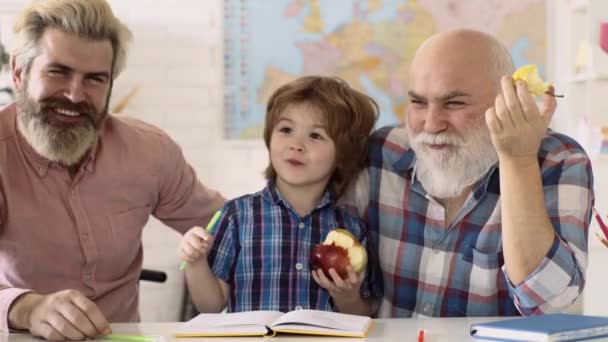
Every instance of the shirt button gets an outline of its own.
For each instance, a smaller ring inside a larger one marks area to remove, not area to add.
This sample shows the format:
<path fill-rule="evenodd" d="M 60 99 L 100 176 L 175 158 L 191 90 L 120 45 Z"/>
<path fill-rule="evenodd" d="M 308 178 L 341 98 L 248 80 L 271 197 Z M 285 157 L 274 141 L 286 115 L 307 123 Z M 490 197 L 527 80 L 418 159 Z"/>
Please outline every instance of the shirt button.
<path fill-rule="evenodd" d="M 426 303 L 423 308 L 423 312 L 428 315 L 431 315 L 432 313 L 432 307 L 430 303 Z"/>
<path fill-rule="evenodd" d="M 300 263 L 297 263 L 295 266 L 295 267 L 297 270 L 301 270 L 303 267 L 304 266 Z"/>
<path fill-rule="evenodd" d="M 295 310 L 301 310 L 302 308 L 302 306 L 299 306 L 299 305 L 295 307 Z"/>
<path fill-rule="evenodd" d="M 302 229 L 303 228 L 305 228 L 305 224 L 302 222 L 298 224 L 298 227 Z"/>
<path fill-rule="evenodd" d="M 85 280 L 90 280 L 91 279 L 91 275 L 90 274 L 86 274 L 85 276 Z"/>
<path fill-rule="evenodd" d="M 88 234 L 87 233 L 83 233 L 82 235 L 82 239 L 86 241 L 88 238 Z"/>

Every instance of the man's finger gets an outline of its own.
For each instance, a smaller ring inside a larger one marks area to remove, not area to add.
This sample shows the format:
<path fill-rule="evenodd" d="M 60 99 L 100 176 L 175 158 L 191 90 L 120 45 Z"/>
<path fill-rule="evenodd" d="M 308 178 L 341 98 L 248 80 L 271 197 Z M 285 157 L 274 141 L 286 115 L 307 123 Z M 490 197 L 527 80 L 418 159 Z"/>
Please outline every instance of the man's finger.
<path fill-rule="evenodd" d="M 55 312 L 47 319 L 47 323 L 49 324 L 62 335 L 71 340 L 80 340 L 84 339 L 85 335 L 81 332 L 70 322 L 65 318 L 61 312 L 64 309 L 60 309 L 60 311 Z"/>
<path fill-rule="evenodd" d="M 66 339 L 67 337 L 62 334 L 56 329 L 48 323 L 44 322 L 46 323 L 41 323 L 39 327 L 31 332 L 33 336 L 41 337 L 47 340 L 54 341 L 61 341 Z"/>
<path fill-rule="evenodd" d="M 534 98 L 528 89 L 526 84 L 522 81 L 518 81 L 517 86 L 517 91 L 519 99 L 521 103 L 522 109 L 527 121 L 533 125 L 540 121 L 540 114 L 536 103 Z"/>
<path fill-rule="evenodd" d="M 495 105 L 494 109 L 495 109 L 496 116 L 499 120 L 500 124 L 502 125 L 503 129 L 513 128 L 515 124 L 512 119 L 508 108 L 507 108 L 502 94 L 498 94 L 495 99 Z"/>
<path fill-rule="evenodd" d="M 523 124 L 526 120 L 526 118 L 520 102 L 520 98 L 518 93 L 514 87 L 512 78 L 509 76 L 503 76 L 501 79 L 501 85 L 503 94 L 503 98 L 505 102 L 507 108 L 509 112 L 514 125 L 519 126 Z M 517 81 L 517 90 L 521 89 L 521 81 Z"/>
<path fill-rule="evenodd" d="M 491 133 L 495 134 L 496 135 L 502 132 L 503 128 L 500 122 L 500 121 L 496 115 L 495 111 L 496 110 L 492 107 L 487 110 L 485 114 L 485 118 L 486 124 Z"/>
<path fill-rule="evenodd" d="M 75 304 L 71 305 L 64 305 L 58 309 L 59 313 L 74 327 L 82 334 L 91 338 L 95 337 L 99 334 L 97 330 L 89 320 L 85 313 L 77 306 Z"/>
<path fill-rule="evenodd" d="M 542 108 L 541 111 L 541 117 L 544 122 L 546 127 L 548 127 L 551 121 L 556 109 L 557 105 L 557 101 L 554 95 L 553 97 L 554 91 L 553 85 L 549 89 L 548 93 L 544 95 Z"/>
<path fill-rule="evenodd" d="M 111 333 L 111 329 L 109 323 L 95 303 L 91 301 L 87 298 L 82 295 L 72 297 L 72 301 L 76 307 L 78 307 L 85 315 L 88 320 L 95 328 L 98 334 L 107 334 Z"/>

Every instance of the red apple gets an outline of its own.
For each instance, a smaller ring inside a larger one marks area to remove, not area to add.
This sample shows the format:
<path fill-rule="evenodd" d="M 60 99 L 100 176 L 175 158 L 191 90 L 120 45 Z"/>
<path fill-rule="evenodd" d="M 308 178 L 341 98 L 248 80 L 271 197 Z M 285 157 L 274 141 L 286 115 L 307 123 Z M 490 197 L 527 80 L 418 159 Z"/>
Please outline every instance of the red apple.
<path fill-rule="evenodd" d="M 329 278 L 329 269 L 334 268 L 341 278 L 347 277 L 347 266 L 350 265 L 356 273 L 361 272 L 364 268 L 367 262 L 367 254 L 364 247 L 360 243 L 350 232 L 344 229 L 336 229 L 329 232 L 324 242 L 315 246 L 311 252 L 310 259 L 311 266 L 313 270 L 322 269 L 325 275 Z"/>
<path fill-rule="evenodd" d="M 343 278 L 345 278 L 347 274 L 346 268 L 349 264 L 348 254 L 347 250 L 334 244 L 329 245 L 319 244 L 313 248 L 311 255 L 311 265 L 314 270 L 321 268 L 327 277 L 331 279 L 329 273 L 329 269 L 334 268 L 339 275 Z"/>

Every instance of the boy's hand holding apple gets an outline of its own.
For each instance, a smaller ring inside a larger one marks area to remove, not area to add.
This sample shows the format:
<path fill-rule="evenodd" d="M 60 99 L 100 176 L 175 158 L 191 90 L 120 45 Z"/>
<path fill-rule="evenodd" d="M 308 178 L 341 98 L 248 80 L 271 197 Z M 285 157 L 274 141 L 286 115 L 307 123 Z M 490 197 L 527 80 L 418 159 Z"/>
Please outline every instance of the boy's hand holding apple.
<path fill-rule="evenodd" d="M 334 299 L 341 297 L 342 301 L 350 299 L 359 299 L 359 293 L 361 284 L 364 277 L 364 270 L 367 263 L 367 254 L 365 249 L 361 244 L 349 231 L 342 229 L 335 229 L 328 234 L 324 242 L 315 246 L 311 252 L 310 260 L 313 279 L 322 287 L 326 289 Z"/>

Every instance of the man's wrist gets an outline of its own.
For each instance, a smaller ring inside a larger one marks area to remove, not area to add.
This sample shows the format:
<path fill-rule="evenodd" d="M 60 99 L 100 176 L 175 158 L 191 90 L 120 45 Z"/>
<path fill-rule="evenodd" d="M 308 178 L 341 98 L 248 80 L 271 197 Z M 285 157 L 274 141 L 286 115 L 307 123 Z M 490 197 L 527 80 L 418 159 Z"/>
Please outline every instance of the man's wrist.
<path fill-rule="evenodd" d="M 524 169 L 533 166 L 538 167 L 538 155 L 531 155 L 529 156 L 520 156 L 516 157 L 512 156 L 499 156 L 499 166 L 501 169 L 508 168 Z"/>
<path fill-rule="evenodd" d="M 10 329 L 19 330 L 29 330 L 30 326 L 29 322 L 31 313 L 35 307 L 42 299 L 43 296 L 32 292 L 29 292 L 24 294 L 19 297 L 12 303 L 8 313 L 8 323 Z"/>

